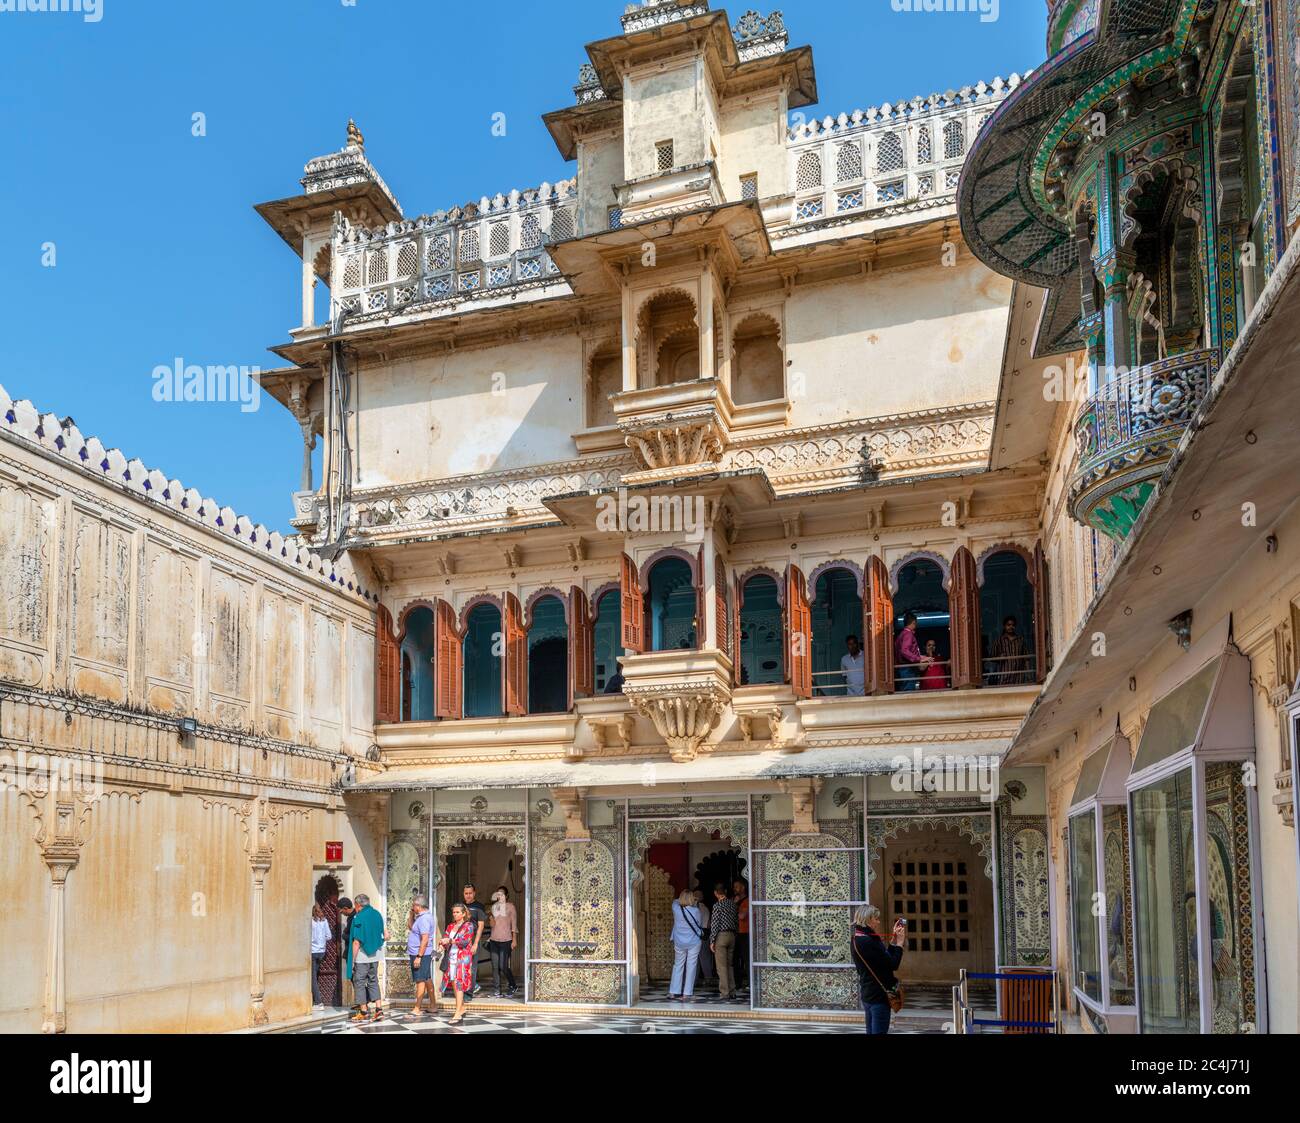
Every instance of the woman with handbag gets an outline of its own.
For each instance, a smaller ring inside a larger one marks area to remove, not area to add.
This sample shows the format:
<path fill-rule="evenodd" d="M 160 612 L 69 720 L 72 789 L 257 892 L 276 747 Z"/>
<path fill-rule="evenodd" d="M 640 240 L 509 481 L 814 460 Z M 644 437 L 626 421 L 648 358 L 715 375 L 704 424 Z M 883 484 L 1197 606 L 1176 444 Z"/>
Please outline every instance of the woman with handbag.
<path fill-rule="evenodd" d="M 449 1025 L 459 1025 L 465 1017 L 465 995 L 473 987 L 474 949 L 474 926 L 470 919 L 468 908 L 460 902 L 452 906 L 452 922 L 439 942 L 444 954 L 440 966 L 442 973 L 442 988 L 445 994 L 449 982 L 455 993 L 455 1010 Z"/>
<path fill-rule="evenodd" d="M 698 967 L 699 954 L 704 931 L 692 891 L 685 889 L 672 904 L 673 922 L 671 937 L 674 949 L 674 962 L 668 998 L 672 1000 L 680 998 L 686 1001 L 694 1001 L 693 994 Z"/>
<path fill-rule="evenodd" d="M 864 1009 L 867 1034 L 885 1034 L 889 1032 L 891 1015 L 902 1009 L 904 991 L 895 974 L 902 960 L 906 938 L 906 922 L 900 918 L 895 924 L 889 944 L 876 931 L 881 922 L 881 910 L 873 905 L 862 905 L 855 910 L 852 948 L 859 979 L 861 1001 Z"/>

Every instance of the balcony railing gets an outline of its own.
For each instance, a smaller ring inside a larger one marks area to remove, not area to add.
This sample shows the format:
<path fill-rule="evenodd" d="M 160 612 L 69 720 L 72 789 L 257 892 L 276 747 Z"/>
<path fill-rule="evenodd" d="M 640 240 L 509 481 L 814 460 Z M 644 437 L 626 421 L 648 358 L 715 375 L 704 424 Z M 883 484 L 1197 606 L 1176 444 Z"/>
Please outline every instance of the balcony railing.
<path fill-rule="evenodd" d="M 795 226 L 889 208 L 937 205 L 949 202 L 955 196 L 961 169 L 973 138 L 1005 97 L 1021 83 L 1015 74 L 1008 82 L 1000 78 L 958 91 L 807 122 L 789 130 L 788 147 Z"/>
<path fill-rule="evenodd" d="M 520 288 L 563 280 L 543 245 L 576 236 L 576 179 L 556 184 L 482 199 L 479 203 L 369 230 L 342 221 L 335 229 L 332 246 L 332 316 L 346 311 L 352 317 L 381 317 L 439 305 L 454 307 Z"/>
<path fill-rule="evenodd" d="M 1070 507 L 1074 519 L 1119 539 L 1123 538 L 1132 527 L 1194 413 L 1205 398 L 1220 360 L 1218 350 L 1199 350 L 1172 357 L 1127 372 L 1100 388 L 1085 404 L 1075 424 L 1077 459 L 1071 480 Z"/>

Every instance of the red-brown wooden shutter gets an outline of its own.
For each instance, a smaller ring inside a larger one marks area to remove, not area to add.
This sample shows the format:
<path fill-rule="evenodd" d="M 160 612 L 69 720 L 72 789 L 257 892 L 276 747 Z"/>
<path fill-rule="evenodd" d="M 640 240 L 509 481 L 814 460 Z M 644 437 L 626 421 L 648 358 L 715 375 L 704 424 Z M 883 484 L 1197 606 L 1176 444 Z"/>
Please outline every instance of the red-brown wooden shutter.
<path fill-rule="evenodd" d="M 641 591 L 636 565 L 626 553 L 622 555 L 621 588 L 622 646 L 624 650 L 640 654 L 644 649 L 644 599 Z"/>
<path fill-rule="evenodd" d="M 527 713 L 527 660 L 528 656 L 527 633 L 523 625 L 522 610 L 518 598 L 512 593 L 506 592 L 503 602 L 504 652 L 503 679 L 504 712 L 508 715 L 519 716 Z"/>
<path fill-rule="evenodd" d="M 715 557 L 714 590 L 716 638 L 716 648 L 730 659 L 732 654 L 731 647 L 731 633 L 729 603 L 729 589 L 725 563 L 719 558 Z"/>
<path fill-rule="evenodd" d="M 797 566 L 789 565 L 786 574 L 786 623 L 787 637 L 786 650 L 787 674 L 796 698 L 809 698 L 812 694 L 811 646 L 811 615 L 804 576 Z"/>
<path fill-rule="evenodd" d="M 594 693 L 593 626 L 590 603 L 584 590 L 578 586 L 572 586 L 570 594 L 569 623 L 569 701 L 571 709 L 575 697 L 591 697 Z"/>
<path fill-rule="evenodd" d="M 888 570 L 881 558 L 872 556 L 867 565 L 863 602 L 865 615 L 864 628 L 867 637 L 866 656 L 867 689 L 870 694 L 886 694 L 894 692 L 894 617 Z"/>
<path fill-rule="evenodd" d="M 375 664 L 375 720 L 376 724 L 398 723 L 401 719 L 401 657 L 400 646 L 394 633 L 391 613 L 381 604 L 376 615 Z"/>
<path fill-rule="evenodd" d="M 952 563 L 949 593 L 950 611 L 951 685 L 957 689 L 978 687 L 982 680 L 980 658 L 980 602 L 975 560 L 968 547 L 962 546 L 956 550 Z"/>
<path fill-rule="evenodd" d="M 697 650 L 703 650 L 706 646 L 706 591 L 704 549 L 702 545 L 698 550 L 695 572 L 696 594 L 695 633 Z M 715 636 L 715 646 L 721 648 L 720 636 Z"/>
<path fill-rule="evenodd" d="M 1050 669 L 1049 648 L 1050 641 L 1048 583 L 1047 563 L 1040 539 L 1035 545 L 1031 570 L 1029 576 L 1033 584 L 1034 636 L 1034 651 L 1036 668 L 1036 682 L 1043 683 Z"/>
<path fill-rule="evenodd" d="M 463 712 L 463 650 L 455 613 L 450 603 L 439 600 L 435 620 L 435 711 L 437 717 L 447 719 L 460 719 Z"/>

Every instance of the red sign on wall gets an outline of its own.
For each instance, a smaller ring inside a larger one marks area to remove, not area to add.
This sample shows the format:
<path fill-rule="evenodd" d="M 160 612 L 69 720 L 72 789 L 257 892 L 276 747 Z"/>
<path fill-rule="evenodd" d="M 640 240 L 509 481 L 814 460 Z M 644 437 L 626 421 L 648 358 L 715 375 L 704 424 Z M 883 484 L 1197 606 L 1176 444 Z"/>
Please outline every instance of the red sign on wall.
<path fill-rule="evenodd" d="M 325 859 L 326 863 L 341 863 L 343 859 L 343 843 L 340 841 L 327 841 L 325 845 Z"/>

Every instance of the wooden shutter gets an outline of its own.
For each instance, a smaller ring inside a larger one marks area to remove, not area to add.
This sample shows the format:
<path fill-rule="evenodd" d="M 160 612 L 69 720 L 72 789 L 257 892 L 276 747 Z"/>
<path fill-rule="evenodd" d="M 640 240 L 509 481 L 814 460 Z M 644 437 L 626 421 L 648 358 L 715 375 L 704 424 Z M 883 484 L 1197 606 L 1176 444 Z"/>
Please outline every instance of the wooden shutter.
<path fill-rule="evenodd" d="M 1050 637 L 1047 563 L 1040 539 L 1035 545 L 1032 565 L 1029 576 L 1033 586 L 1034 636 L 1034 651 L 1036 666 L 1036 682 L 1043 683 L 1050 669 L 1049 648 Z"/>
<path fill-rule="evenodd" d="M 569 622 L 569 697 L 570 709 L 576 697 L 591 697 L 594 693 L 594 671 L 593 626 L 590 603 L 584 590 L 578 586 L 572 586 L 570 593 Z"/>
<path fill-rule="evenodd" d="M 886 694 L 894 692 L 894 618 L 888 570 L 881 558 L 874 556 L 868 560 L 863 601 L 865 618 L 867 691 L 872 695 Z"/>
<path fill-rule="evenodd" d="M 524 627 L 520 602 L 514 594 L 506 592 L 503 602 L 504 651 L 502 667 L 504 711 L 507 715 L 519 716 L 527 713 L 527 663 L 528 655 L 527 632 Z"/>
<path fill-rule="evenodd" d="M 811 615 L 804 576 L 797 566 L 789 565 L 786 574 L 786 652 L 787 674 L 796 698 L 809 698 L 812 694 L 811 646 Z"/>
<path fill-rule="evenodd" d="M 640 654 L 644 649 L 644 600 L 635 563 L 625 552 L 622 557 L 621 584 L 621 618 L 622 646 L 624 650 Z"/>
<path fill-rule="evenodd" d="M 376 613 L 375 663 L 375 724 L 395 723 L 401 721 L 401 657 L 400 646 L 393 632 L 391 613 L 382 604 Z"/>
<path fill-rule="evenodd" d="M 437 717 L 447 719 L 461 719 L 463 711 L 463 648 L 455 613 L 450 603 L 439 600 L 435 620 L 435 711 Z"/>
<path fill-rule="evenodd" d="M 969 549 L 962 545 L 956 551 L 952 563 L 949 593 L 950 607 L 950 635 L 951 685 L 957 689 L 978 687 L 982 680 L 980 656 L 980 602 L 975 560 Z"/>
<path fill-rule="evenodd" d="M 733 686 L 743 685 L 742 664 L 742 645 L 741 640 L 742 634 L 741 621 L 743 609 L 743 587 L 738 578 L 736 586 L 734 606 L 735 610 L 732 627 Z"/>
<path fill-rule="evenodd" d="M 697 556 L 697 563 L 695 568 L 696 586 L 696 617 L 695 622 L 696 650 L 703 650 L 707 646 L 706 639 L 706 591 L 704 549 L 703 544 L 699 549 Z M 714 636 L 715 646 L 721 648 L 720 636 Z"/>
<path fill-rule="evenodd" d="M 715 585 L 714 592 L 717 639 L 716 647 L 731 659 L 733 658 L 731 620 L 729 608 L 729 585 L 725 563 L 719 558 L 715 557 Z"/>

